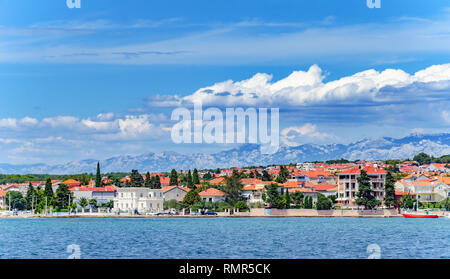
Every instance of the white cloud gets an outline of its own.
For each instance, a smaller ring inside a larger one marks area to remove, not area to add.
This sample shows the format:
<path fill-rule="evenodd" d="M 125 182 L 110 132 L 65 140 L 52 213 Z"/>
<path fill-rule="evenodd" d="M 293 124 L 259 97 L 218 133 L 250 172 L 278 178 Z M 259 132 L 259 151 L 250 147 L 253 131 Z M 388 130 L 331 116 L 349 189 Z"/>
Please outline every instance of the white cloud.
<path fill-rule="evenodd" d="M 148 120 L 148 116 L 146 115 L 143 115 L 139 116 L 128 116 L 124 119 L 120 119 L 119 122 L 119 127 L 122 135 L 132 137 L 136 137 L 142 135 L 146 135 L 150 133 L 154 128 L 154 125 L 149 122 Z"/>
<path fill-rule="evenodd" d="M 302 126 L 294 126 L 286 128 L 281 131 L 281 139 L 282 143 L 288 146 L 297 146 L 306 142 L 324 142 L 331 139 L 336 139 L 337 137 L 331 134 L 325 133 L 318 130 L 317 126 L 310 123 L 308 123 Z"/>
<path fill-rule="evenodd" d="M 441 115 L 445 122 L 446 121 L 448 123 L 450 123 L 450 111 L 442 111 Z"/>
<path fill-rule="evenodd" d="M 41 125 L 46 126 L 55 127 L 59 127 L 72 128 L 79 124 L 79 118 L 70 116 L 58 116 L 54 117 L 45 118 L 41 121 Z"/>
<path fill-rule="evenodd" d="M 113 119 L 115 115 L 113 115 L 115 114 L 111 112 L 109 113 L 101 113 L 97 115 L 97 119 L 104 121 L 108 121 Z"/>
<path fill-rule="evenodd" d="M 361 102 L 381 103 L 393 100 L 409 100 L 414 96 L 402 94 L 401 90 L 419 84 L 425 84 L 431 93 L 445 89 L 450 87 L 450 64 L 431 66 L 412 75 L 398 69 L 387 69 L 381 72 L 371 69 L 328 82 L 323 82 L 325 77 L 321 68 L 316 65 L 311 66 L 308 71 L 295 71 L 287 77 L 276 82 L 272 82 L 272 75 L 259 73 L 249 79 L 235 82 L 231 80 L 226 81 L 202 88 L 192 94 L 182 98 L 175 96 L 167 96 L 167 100 L 161 96 L 149 98 L 147 103 L 151 106 L 173 106 L 200 102 L 204 105 L 223 106 L 268 106 L 289 107 L 315 105 L 342 104 L 357 104 Z"/>

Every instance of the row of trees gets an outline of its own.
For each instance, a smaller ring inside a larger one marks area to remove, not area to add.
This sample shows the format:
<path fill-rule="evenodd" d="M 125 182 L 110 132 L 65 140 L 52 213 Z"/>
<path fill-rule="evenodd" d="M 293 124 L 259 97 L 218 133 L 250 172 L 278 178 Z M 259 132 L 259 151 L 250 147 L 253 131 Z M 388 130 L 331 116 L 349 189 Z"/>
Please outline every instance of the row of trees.
<path fill-rule="evenodd" d="M 50 177 L 48 178 L 45 185 L 44 190 L 39 187 L 35 189 L 30 182 L 25 198 L 21 193 L 17 191 L 11 191 L 7 193 L 6 198 L 6 205 L 12 209 L 21 210 L 33 210 L 40 213 L 44 211 L 46 207 L 48 208 L 53 207 L 59 209 L 64 208 L 68 208 L 69 200 L 73 201 L 73 197 L 67 185 L 61 183 L 54 194 Z"/>
<path fill-rule="evenodd" d="M 170 186 L 177 185 L 180 183 L 192 189 L 194 189 L 196 185 L 200 184 L 200 177 L 197 169 L 194 169 L 192 173 L 191 173 L 190 169 L 187 174 L 183 175 L 179 175 L 175 169 L 172 169 L 172 170 L 169 177 L 170 177 L 169 184 Z M 212 174 L 208 173 L 209 174 L 212 179 Z"/>
<path fill-rule="evenodd" d="M 278 189 L 278 184 L 273 183 L 266 187 L 266 192 L 263 196 L 263 200 L 273 208 L 284 209 L 288 209 L 292 207 L 310 209 L 314 208 L 313 200 L 312 196 L 305 196 L 305 194 L 301 192 L 296 191 L 291 194 L 287 189 L 282 196 Z M 332 208 L 336 198 L 335 196 L 326 197 L 325 195 L 319 193 L 315 207 L 319 210 L 327 210 Z"/>
<path fill-rule="evenodd" d="M 153 189 L 161 189 L 160 175 L 151 176 L 149 172 L 146 173 L 145 180 L 142 176 L 138 171 L 139 170 L 132 170 L 130 177 L 130 181 L 125 185 L 128 187 L 145 187 Z"/>

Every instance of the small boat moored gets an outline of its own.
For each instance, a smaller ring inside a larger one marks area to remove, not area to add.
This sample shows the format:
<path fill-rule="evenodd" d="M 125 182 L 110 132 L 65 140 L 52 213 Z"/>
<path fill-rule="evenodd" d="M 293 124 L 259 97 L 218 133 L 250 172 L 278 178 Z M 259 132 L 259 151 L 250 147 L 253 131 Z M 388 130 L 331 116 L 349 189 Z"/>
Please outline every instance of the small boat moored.
<path fill-rule="evenodd" d="M 435 214 L 429 214 L 428 211 L 424 211 L 426 212 L 408 212 L 401 214 L 406 218 L 439 218 L 439 216 Z"/>

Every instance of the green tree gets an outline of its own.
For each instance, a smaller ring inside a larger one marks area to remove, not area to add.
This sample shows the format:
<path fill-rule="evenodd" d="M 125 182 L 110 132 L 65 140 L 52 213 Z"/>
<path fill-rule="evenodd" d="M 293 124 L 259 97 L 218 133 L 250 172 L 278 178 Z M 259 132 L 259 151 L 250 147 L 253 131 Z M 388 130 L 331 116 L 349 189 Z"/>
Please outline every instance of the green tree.
<path fill-rule="evenodd" d="M 74 199 L 73 198 L 72 194 L 69 189 L 67 185 L 63 184 L 60 184 L 56 191 L 55 196 L 55 205 L 62 209 L 63 208 L 68 208 L 69 202 L 69 196 L 71 201 Z"/>
<path fill-rule="evenodd" d="M 225 186 L 223 190 L 227 195 L 227 200 L 232 204 L 233 204 L 242 199 L 241 196 L 241 192 L 240 192 L 242 188 L 241 178 L 239 174 L 236 170 L 234 170 L 231 176 L 226 178 L 226 182 Z"/>
<path fill-rule="evenodd" d="M 324 195 L 320 193 L 318 193 L 318 197 L 316 205 L 317 210 L 328 210 L 332 208 L 332 202 L 329 198 Z"/>
<path fill-rule="evenodd" d="M 245 211 L 249 209 L 247 203 L 245 201 L 241 200 L 239 201 L 238 201 L 234 204 L 234 208 L 239 209 L 239 211 Z"/>
<path fill-rule="evenodd" d="M 195 168 L 193 172 L 192 178 L 193 180 L 193 184 L 195 185 L 200 184 L 200 180 L 198 172 L 199 171 Z"/>
<path fill-rule="evenodd" d="M 194 185 L 192 175 L 190 170 L 189 170 L 186 177 L 186 184 L 189 188 L 193 189 L 195 188 Z"/>
<path fill-rule="evenodd" d="M 356 202 L 359 205 L 363 205 L 365 209 L 371 209 L 375 208 L 381 204 L 381 202 L 376 199 L 374 192 L 371 186 L 371 180 L 366 171 L 365 170 L 361 170 L 361 174 L 360 175 L 357 179 L 359 184 L 359 190 L 356 194 L 357 197 Z"/>
<path fill-rule="evenodd" d="M 102 177 L 100 171 L 100 164 L 98 161 L 97 166 L 96 176 L 95 185 L 96 187 L 100 187 L 104 186 L 102 184 Z"/>
<path fill-rule="evenodd" d="M 149 188 L 154 188 L 154 178 L 152 177 L 151 176 L 149 172 L 148 173 L 147 171 L 145 180 L 144 185 L 144 187 Z"/>
<path fill-rule="evenodd" d="M 413 160 L 418 162 L 420 165 L 429 164 L 432 162 L 432 157 L 431 157 L 427 154 L 422 152 L 414 156 Z"/>
<path fill-rule="evenodd" d="M 205 180 L 209 180 L 213 178 L 213 174 L 212 176 L 211 172 L 208 171 L 205 175 L 204 173 L 203 179 Z"/>
<path fill-rule="evenodd" d="M 276 180 L 277 182 L 281 184 L 286 182 L 290 174 L 290 173 L 286 166 L 280 166 L 280 169 L 279 174 Z"/>
<path fill-rule="evenodd" d="M 33 188 L 31 181 L 28 186 L 28 188 L 25 199 L 26 201 L 26 208 L 27 210 L 31 210 L 34 206 L 33 205 L 35 204 L 36 200 L 36 196 L 34 186 Z"/>
<path fill-rule="evenodd" d="M 174 185 L 178 185 L 178 174 L 176 170 L 174 169 L 173 168 L 170 175 L 170 179 L 169 184 L 170 186 Z"/>
<path fill-rule="evenodd" d="M 388 172 L 386 176 L 385 191 L 384 202 L 386 207 L 391 207 L 395 205 L 395 182 L 394 177 L 393 177 L 391 172 Z"/>
<path fill-rule="evenodd" d="M 78 204 L 82 207 L 83 214 L 85 210 L 85 209 L 88 204 L 88 200 L 84 197 L 83 197 L 79 200 Z"/>
<path fill-rule="evenodd" d="M 301 206 L 302 202 L 303 204 L 304 194 L 301 192 L 297 192 L 299 191 L 292 193 L 292 199 L 295 205 L 297 206 Z"/>
<path fill-rule="evenodd" d="M 281 195 L 278 190 L 278 185 L 274 183 L 272 183 L 264 188 L 266 192 L 265 195 L 265 202 L 271 206 L 271 207 L 278 208 L 283 208 L 283 199 Z"/>
<path fill-rule="evenodd" d="M 97 206 L 97 200 L 95 199 L 90 199 L 89 202 L 89 206 L 90 204 L 91 208 L 96 208 Z"/>
<path fill-rule="evenodd" d="M 5 202 L 7 206 L 11 205 L 11 209 L 21 210 L 25 210 L 27 205 L 26 199 L 23 196 L 19 191 L 8 191 L 6 194 Z"/>
<path fill-rule="evenodd" d="M 160 177 L 161 176 L 158 175 L 154 176 L 154 181 L 153 185 L 154 189 L 160 189 L 162 188 L 161 183 Z"/>
<path fill-rule="evenodd" d="M 284 197 L 286 208 L 289 209 L 291 204 L 291 199 L 288 189 L 285 190 L 285 195 Z"/>
<path fill-rule="evenodd" d="M 271 181 L 272 179 L 271 175 L 266 171 L 268 170 L 263 170 L 262 175 L 262 180 L 265 181 Z"/>
<path fill-rule="evenodd" d="M 48 178 L 45 185 L 44 192 L 44 199 L 46 196 L 48 205 L 53 201 L 54 195 L 52 185 L 51 179 L 49 178 Z"/>
<path fill-rule="evenodd" d="M 313 207 L 313 200 L 311 196 L 306 196 L 303 206 L 306 209 L 312 209 Z"/>
<path fill-rule="evenodd" d="M 132 170 L 130 177 L 130 180 L 129 187 L 143 187 L 144 185 L 144 180 L 142 176 L 138 171 L 139 170 Z"/>
<path fill-rule="evenodd" d="M 183 201 L 183 207 L 186 208 L 190 208 L 195 204 L 201 201 L 203 201 L 202 200 L 197 190 L 191 190 L 184 196 Z"/>

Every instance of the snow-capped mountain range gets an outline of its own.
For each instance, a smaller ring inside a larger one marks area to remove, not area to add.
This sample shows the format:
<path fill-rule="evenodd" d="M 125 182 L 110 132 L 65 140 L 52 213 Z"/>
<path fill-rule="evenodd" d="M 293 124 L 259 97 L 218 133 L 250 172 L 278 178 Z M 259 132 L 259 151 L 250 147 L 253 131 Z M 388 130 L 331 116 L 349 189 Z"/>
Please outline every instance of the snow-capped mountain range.
<path fill-rule="evenodd" d="M 237 148 L 212 154 L 195 153 L 191 154 L 182 154 L 174 152 L 149 153 L 137 156 L 119 156 L 100 161 L 102 172 L 128 172 L 134 169 L 144 172 L 162 172 L 169 171 L 174 168 L 178 170 L 216 168 L 222 168 L 294 163 L 309 161 L 337 159 L 343 158 L 351 160 L 364 159 L 362 160 L 378 159 L 382 160 L 391 159 L 411 158 L 420 152 L 424 152 L 435 157 L 450 154 L 450 133 L 428 135 L 415 134 L 399 139 L 385 137 L 378 139 L 366 139 L 348 144 L 330 144 L 324 145 L 306 144 L 295 147 L 281 146 L 278 152 L 271 154 L 261 154 L 259 145 L 243 145 Z M 64 174 L 91 173 L 95 172 L 97 160 L 89 159 L 90 160 L 75 161 L 58 165 L 35 164 L 29 165 L 22 165 L 0 164 L 0 174 L 24 174 L 28 173 L 39 174 Z"/>

